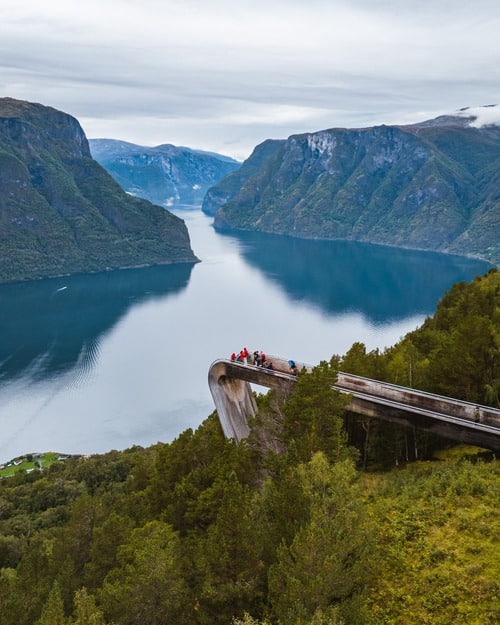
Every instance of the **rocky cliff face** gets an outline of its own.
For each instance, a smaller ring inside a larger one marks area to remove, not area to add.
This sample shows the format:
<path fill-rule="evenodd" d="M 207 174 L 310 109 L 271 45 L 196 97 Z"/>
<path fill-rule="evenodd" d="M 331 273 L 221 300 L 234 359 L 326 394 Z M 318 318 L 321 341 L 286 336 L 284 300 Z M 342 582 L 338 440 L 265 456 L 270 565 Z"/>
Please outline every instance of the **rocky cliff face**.
<path fill-rule="evenodd" d="M 149 202 L 128 196 L 97 162 L 92 159 L 87 140 L 77 120 L 66 114 L 49 107 L 9 98 L 0 98 L 0 250 L 0 282 L 23 280 L 59 275 L 135 266 L 197 261 L 191 249 L 187 230 L 183 221 Z"/>
<path fill-rule="evenodd" d="M 126 192 L 165 207 L 186 206 L 200 206 L 207 190 L 227 175 L 239 168 L 240 163 L 228 157 L 171 145 L 162 145 L 155 147 L 146 147 L 110 139 L 91 139 L 89 142 L 92 155 L 113 177 Z"/>
<path fill-rule="evenodd" d="M 336 129 L 291 136 L 254 167 L 252 163 L 256 150 L 239 171 L 240 181 L 234 173 L 208 192 L 207 197 L 222 195 L 224 199 L 215 215 L 214 224 L 217 229 L 258 230 L 307 238 L 356 240 L 417 249 L 428 249 L 481 257 L 498 264 L 500 259 L 500 127 L 473 128 L 469 118 L 445 116 L 419 124 L 404 126 L 383 126 L 361 129 Z"/>

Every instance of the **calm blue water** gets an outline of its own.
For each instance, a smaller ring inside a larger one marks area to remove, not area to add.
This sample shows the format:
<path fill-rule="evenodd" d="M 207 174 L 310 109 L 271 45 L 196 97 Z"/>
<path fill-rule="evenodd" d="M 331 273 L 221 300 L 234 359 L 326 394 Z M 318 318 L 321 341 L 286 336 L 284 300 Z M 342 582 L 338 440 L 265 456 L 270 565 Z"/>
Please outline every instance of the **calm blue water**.
<path fill-rule="evenodd" d="M 188 427 L 197 427 L 214 409 L 206 380 L 211 362 L 245 346 L 312 364 L 345 352 L 355 340 L 364 342 L 369 349 L 388 347 L 434 312 L 437 301 L 455 281 L 468 280 L 489 270 L 487 263 L 431 253 L 407 251 L 355 243 L 303 241 L 269 235 L 247 234 L 240 236 L 219 235 L 211 227 L 212 219 L 195 210 L 177 212 L 188 224 L 193 249 L 202 262 L 194 265 L 152 268 L 0 286 L 0 462 L 22 453 L 51 450 L 68 453 L 95 453 L 171 440 Z"/>

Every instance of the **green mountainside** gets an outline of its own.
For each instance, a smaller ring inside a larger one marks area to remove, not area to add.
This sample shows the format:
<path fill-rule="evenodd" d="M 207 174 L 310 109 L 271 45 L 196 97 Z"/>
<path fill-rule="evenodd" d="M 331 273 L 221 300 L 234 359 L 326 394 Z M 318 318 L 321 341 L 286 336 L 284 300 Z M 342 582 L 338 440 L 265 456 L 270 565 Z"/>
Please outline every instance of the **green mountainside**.
<path fill-rule="evenodd" d="M 39 455 L 16 460 L 37 460 L 27 471 L 0 480 L 0 621 L 2 625 L 339 625 L 433 624 L 497 625 L 500 564 L 498 553 L 500 479 L 498 462 L 489 450 L 454 445 L 425 432 L 359 417 L 357 425 L 343 414 L 348 398 L 331 388 L 338 369 L 425 388 L 431 386 L 459 397 L 483 399 L 500 406 L 500 271 L 494 269 L 470 283 L 458 283 L 442 298 L 433 317 L 388 350 L 367 352 L 363 344 L 354 344 L 348 353 L 317 365 L 311 373 L 299 373 L 294 391 L 288 395 L 275 391 L 255 397 L 259 408 L 248 439 L 238 445 L 224 438 L 215 412 L 195 430 L 187 430 L 171 443 L 86 457 L 58 457 L 49 467 Z"/>
<path fill-rule="evenodd" d="M 356 240 L 401 247 L 447 252 L 478 257 L 495 264 L 500 264 L 500 132 L 499 126 L 472 127 L 472 118 L 442 116 L 434 120 L 406 126 L 382 126 L 359 129 L 333 129 L 291 136 L 285 141 L 277 142 L 266 157 L 257 159 L 264 146 L 259 146 L 239 170 L 208 191 L 203 210 L 215 215 L 214 224 L 218 230 L 256 230 L 305 238 Z M 218 203 L 210 198 L 223 198 Z"/>
<path fill-rule="evenodd" d="M 255 176 L 258 177 L 260 171 L 267 159 L 271 158 L 284 143 L 282 140 L 267 140 L 255 147 L 250 157 L 243 163 L 239 169 L 221 180 L 218 184 L 208 189 L 204 197 L 202 205 L 202 211 L 208 215 L 214 215 L 220 207 L 237 195 L 239 191 L 247 181 Z"/>
<path fill-rule="evenodd" d="M 163 207 L 187 206 L 200 206 L 207 190 L 227 175 L 239 168 L 240 163 L 231 158 L 221 155 L 167 144 L 154 147 L 141 146 L 122 141 L 109 139 L 89 139 L 91 154 L 113 177 L 128 194 L 144 198 Z"/>
<path fill-rule="evenodd" d="M 91 157 L 87 140 L 77 120 L 64 113 L 42 105 L 0 97 L 0 250 L 0 282 L 26 280 L 52 276 L 130 267 L 171 263 L 192 263 L 198 261 L 191 250 L 188 232 L 184 222 L 167 211 L 146 201 L 127 195 L 105 170 Z"/>

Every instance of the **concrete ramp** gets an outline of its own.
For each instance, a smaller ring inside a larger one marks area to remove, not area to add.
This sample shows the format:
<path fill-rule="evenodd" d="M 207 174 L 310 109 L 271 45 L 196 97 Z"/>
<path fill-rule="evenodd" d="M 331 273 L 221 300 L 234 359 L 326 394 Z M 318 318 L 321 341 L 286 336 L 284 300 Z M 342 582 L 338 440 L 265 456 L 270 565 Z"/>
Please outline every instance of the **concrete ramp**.
<path fill-rule="evenodd" d="M 292 388 L 295 383 L 295 377 L 280 371 L 273 371 L 252 365 L 224 360 L 217 360 L 210 366 L 208 380 L 210 389 L 224 434 L 228 438 L 234 439 L 238 442 L 247 437 L 249 433 L 248 420 L 255 416 L 257 409 L 250 382 L 268 388 L 280 389 Z"/>
<path fill-rule="evenodd" d="M 370 379 L 338 371 L 337 381 L 333 388 L 343 393 L 349 394 L 351 398 L 346 410 L 365 417 L 385 420 L 428 431 L 456 441 L 477 445 L 500 452 L 500 410 Z M 211 366 L 209 372 L 209 386 L 225 436 L 239 442 L 249 435 L 249 420 L 256 415 L 257 408 L 250 384 L 291 392 L 297 379 L 291 374 L 287 359 L 271 357 L 274 366 L 273 370 L 251 364 L 226 360 L 217 360 Z M 311 370 L 311 366 L 300 363 L 299 369 Z"/>

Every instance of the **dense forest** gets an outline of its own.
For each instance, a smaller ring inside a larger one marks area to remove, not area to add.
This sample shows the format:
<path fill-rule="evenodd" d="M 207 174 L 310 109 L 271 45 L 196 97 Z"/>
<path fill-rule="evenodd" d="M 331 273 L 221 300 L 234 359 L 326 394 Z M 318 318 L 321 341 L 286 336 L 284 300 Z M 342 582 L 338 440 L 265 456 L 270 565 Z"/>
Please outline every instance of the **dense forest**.
<path fill-rule="evenodd" d="M 498 556 L 498 463 L 490 451 L 462 446 L 407 428 L 343 416 L 347 398 L 330 388 L 339 369 L 499 407 L 500 377 L 500 271 L 494 270 L 468 284 L 456 284 L 441 300 L 434 316 L 391 348 L 368 352 L 362 343 L 300 375 L 290 396 L 272 392 L 257 396 L 259 408 L 249 439 L 238 445 L 224 438 L 214 412 L 195 431 L 187 430 L 171 443 L 56 462 L 49 467 L 0 480 L 0 625 L 225 625 L 312 625 L 453 624 L 486 625 L 498 622 L 499 561 Z"/>

